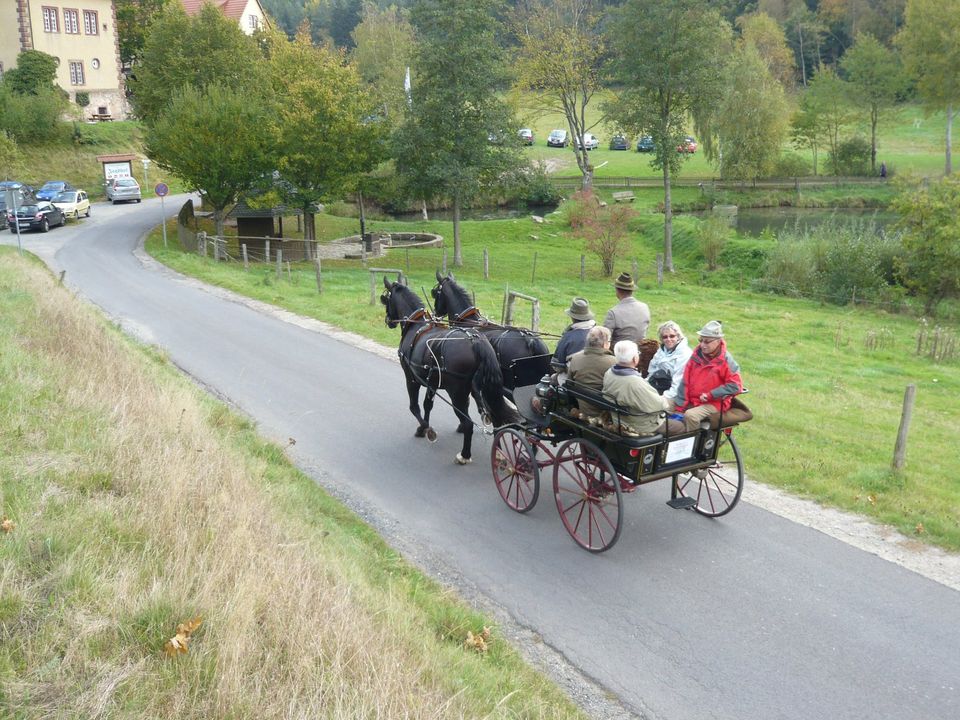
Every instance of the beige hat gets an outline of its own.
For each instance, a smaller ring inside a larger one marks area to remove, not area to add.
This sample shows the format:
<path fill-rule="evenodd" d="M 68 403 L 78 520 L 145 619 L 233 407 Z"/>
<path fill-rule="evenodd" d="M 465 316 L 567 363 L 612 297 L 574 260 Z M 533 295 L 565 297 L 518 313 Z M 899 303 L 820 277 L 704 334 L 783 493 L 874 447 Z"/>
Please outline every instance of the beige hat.
<path fill-rule="evenodd" d="M 589 302 L 585 298 L 579 297 L 575 297 L 572 301 L 570 308 L 564 311 L 573 321 L 585 321 L 594 319 L 595 315 L 590 309 Z"/>
<path fill-rule="evenodd" d="M 631 292 L 635 290 L 636 286 L 630 274 L 622 271 L 613 285 L 617 289 Z"/>
<path fill-rule="evenodd" d="M 714 338 L 724 338 L 721 321 L 713 320 L 706 323 L 697 333 L 699 337 Z"/>

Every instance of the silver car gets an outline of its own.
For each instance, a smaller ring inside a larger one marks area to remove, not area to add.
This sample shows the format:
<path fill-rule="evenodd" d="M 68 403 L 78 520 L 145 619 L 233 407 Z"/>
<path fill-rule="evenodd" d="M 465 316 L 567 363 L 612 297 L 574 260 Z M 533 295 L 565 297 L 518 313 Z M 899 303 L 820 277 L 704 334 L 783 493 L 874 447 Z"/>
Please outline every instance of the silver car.
<path fill-rule="evenodd" d="M 129 177 L 110 179 L 106 185 L 106 198 L 115 204 L 119 202 L 134 201 L 140 203 L 142 198 L 140 186 L 134 178 Z"/>

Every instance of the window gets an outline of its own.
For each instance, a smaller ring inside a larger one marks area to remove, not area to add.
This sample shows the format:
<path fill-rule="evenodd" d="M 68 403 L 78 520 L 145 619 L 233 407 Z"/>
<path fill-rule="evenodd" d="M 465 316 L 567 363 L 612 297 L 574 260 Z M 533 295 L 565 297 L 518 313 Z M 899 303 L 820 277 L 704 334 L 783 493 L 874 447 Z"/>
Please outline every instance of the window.
<path fill-rule="evenodd" d="M 57 8 L 49 7 L 43 7 L 42 11 L 44 32 L 53 33 L 59 33 L 59 17 Z"/>
<path fill-rule="evenodd" d="M 97 11 L 89 10 L 83 10 L 84 26 L 84 32 L 88 35 L 98 35 L 98 15 Z"/>
<path fill-rule="evenodd" d="M 85 83 L 84 74 L 84 70 L 82 61 L 69 61 L 70 81 L 72 85 L 82 85 Z"/>
<path fill-rule="evenodd" d="M 64 28 L 64 32 L 68 34 L 79 34 L 79 12 L 75 9 L 65 9 L 63 10 Z"/>
<path fill-rule="evenodd" d="M 250 29 L 255 30 L 259 28 L 259 17 L 252 14 L 248 16 L 248 24 Z"/>

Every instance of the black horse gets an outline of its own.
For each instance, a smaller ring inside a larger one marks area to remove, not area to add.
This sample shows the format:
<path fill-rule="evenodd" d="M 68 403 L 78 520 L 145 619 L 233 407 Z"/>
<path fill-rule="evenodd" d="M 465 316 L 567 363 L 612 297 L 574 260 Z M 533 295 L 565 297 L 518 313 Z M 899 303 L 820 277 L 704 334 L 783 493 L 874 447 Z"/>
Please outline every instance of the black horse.
<path fill-rule="evenodd" d="M 436 271 L 437 284 L 431 291 L 437 316 L 447 316 L 452 326 L 474 328 L 483 334 L 490 342 L 496 352 L 506 389 L 511 392 L 515 387 L 534 384 L 550 371 L 550 351 L 539 335 L 523 328 L 495 324 L 480 313 L 468 294 L 455 280 L 451 272 L 444 278 Z M 516 366 L 515 361 L 527 358 L 531 359 Z"/>
<path fill-rule="evenodd" d="M 493 348 L 482 334 L 467 329 L 455 328 L 434 321 L 417 295 L 402 283 L 384 279 L 385 291 L 380 298 L 386 309 L 386 322 L 389 327 L 401 326 L 401 338 L 398 352 L 405 376 L 410 403 L 409 408 L 419 424 L 414 436 L 435 439 L 437 435 L 428 422 L 437 390 L 446 390 L 460 422 L 457 430 L 463 434 L 463 445 L 455 460 L 459 465 L 471 462 L 473 424 L 469 415 L 469 401 L 472 394 L 481 404 L 481 411 L 488 413 L 496 427 L 519 419 L 504 401 L 503 379 Z M 419 396 L 421 386 L 426 389 L 421 416 Z"/>

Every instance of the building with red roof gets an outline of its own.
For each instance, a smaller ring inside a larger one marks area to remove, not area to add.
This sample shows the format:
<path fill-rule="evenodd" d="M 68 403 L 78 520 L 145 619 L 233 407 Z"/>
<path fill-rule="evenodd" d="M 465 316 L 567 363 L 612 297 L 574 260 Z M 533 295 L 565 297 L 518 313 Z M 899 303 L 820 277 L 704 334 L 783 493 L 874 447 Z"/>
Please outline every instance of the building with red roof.
<path fill-rule="evenodd" d="M 270 26 L 268 18 L 259 0 L 180 0 L 186 13 L 191 16 L 197 14 L 205 2 L 212 2 L 225 16 L 238 22 L 241 29 L 248 34 L 253 34 L 256 30 Z"/>

